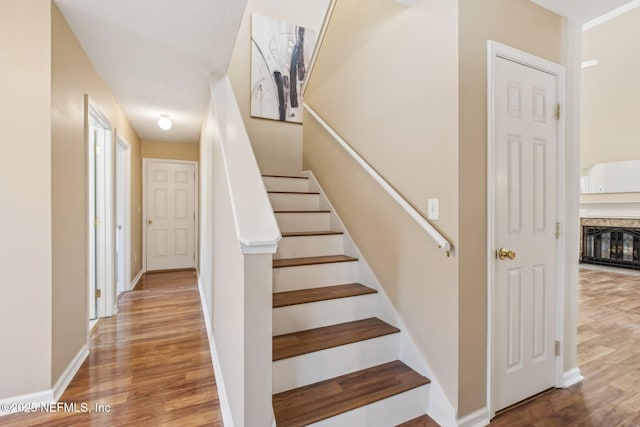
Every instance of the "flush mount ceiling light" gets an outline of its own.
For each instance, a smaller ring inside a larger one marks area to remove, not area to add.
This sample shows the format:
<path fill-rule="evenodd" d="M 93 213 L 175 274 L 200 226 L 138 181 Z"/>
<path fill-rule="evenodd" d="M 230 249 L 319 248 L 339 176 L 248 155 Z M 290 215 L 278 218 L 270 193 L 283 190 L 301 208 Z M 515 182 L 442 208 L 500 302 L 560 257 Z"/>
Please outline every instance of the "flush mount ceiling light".
<path fill-rule="evenodd" d="M 158 121 L 158 126 L 163 130 L 169 130 L 172 126 L 172 121 L 166 115 L 162 115 Z"/>

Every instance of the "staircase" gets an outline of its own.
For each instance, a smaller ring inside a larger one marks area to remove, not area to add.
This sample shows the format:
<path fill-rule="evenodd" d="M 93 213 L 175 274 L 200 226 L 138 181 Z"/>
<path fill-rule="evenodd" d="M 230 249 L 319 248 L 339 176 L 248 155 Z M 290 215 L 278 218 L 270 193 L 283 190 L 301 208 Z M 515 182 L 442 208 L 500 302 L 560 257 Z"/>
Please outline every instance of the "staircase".
<path fill-rule="evenodd" d="M 263 179 L 283 237 L 273 260 L 273 405 L 277 426 L 387 427 L 399 425 L 432 427 L 438 425 L 426 415 L 429 399 L 429 380 L 399 360 L 401 330 L 381 319 L 379 305 L 380 295 L 371 283 L 359 283 L 365 275 L 356 250 L 350 249 L 346 255 L 344 248 L 355 248 L 315 182 L 307 177 L 264 175 Z"/>

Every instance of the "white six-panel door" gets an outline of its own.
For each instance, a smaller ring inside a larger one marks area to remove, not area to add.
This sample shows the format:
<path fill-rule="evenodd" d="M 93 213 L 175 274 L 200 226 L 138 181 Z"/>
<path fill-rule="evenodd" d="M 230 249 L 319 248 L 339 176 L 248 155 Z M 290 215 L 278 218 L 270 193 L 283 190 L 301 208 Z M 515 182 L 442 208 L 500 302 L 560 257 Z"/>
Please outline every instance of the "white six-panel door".
<path fill-rule="evenodd" d="M 494 63 L 493 78 L 495 175 L 494 238 L 494 279 L 492 300 L 493 320 L 492 370 L 493 410 L 501 409 L 555 385 L 556 293 L 557 147 L 557 121 L 555 116 L 557 101 L 557 76 L 502 58 L 497 58 Z M 497 253 L 503 247 L 506 253 L 504 259 L 498 258 Z M 508 259 L 509 251 L 513 251 L 515 259 Z"/>
<path fill-rule="evenodd" d="M 148 271 L 191 268 L 195 267 L 195 164 L 173 163 L 166 161 L 148 161 L 146 171 L 146 263 Z"/>

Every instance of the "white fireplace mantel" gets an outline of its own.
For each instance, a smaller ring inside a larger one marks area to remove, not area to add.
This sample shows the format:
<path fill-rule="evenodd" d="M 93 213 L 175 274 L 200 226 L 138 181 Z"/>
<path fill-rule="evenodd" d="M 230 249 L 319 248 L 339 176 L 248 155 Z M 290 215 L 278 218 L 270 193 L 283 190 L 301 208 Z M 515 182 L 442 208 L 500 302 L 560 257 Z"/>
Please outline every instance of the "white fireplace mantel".
<path fill-rule="evenodd" d="M 588 202 L 579 204 L 579 210 L 580 218 L 640 218 L 640 202 Z"/>

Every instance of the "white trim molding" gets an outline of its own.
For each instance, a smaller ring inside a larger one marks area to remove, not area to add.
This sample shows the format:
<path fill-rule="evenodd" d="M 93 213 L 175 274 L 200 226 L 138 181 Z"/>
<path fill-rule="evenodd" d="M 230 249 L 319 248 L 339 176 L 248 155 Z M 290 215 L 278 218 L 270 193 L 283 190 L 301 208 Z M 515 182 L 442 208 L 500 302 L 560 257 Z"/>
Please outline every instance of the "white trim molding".
<path fill-rule="evenodd" d="M 323 119 L 311 107 L 304 103 L 304 107 L 307 111 L 323 128 L 370 176 L 410 215 L 412 219 L 417 222 L 438 245 L 438 247 L 444 250 L 448 257 L 453 251 L 451 243 L 412 206 L 370 165 Z"/>
<path fill-rule="evenodd" d="M 143 270 L 140 270 L 136 276 L 131 282 L 129 286 L 129 291 L 132 291 L 137 285 L 143 274 Z"/>
<path fill-rule="evenodd" d="M 633 0 L 605 14 L 583 24 L 581 30 L 586 31 L 597 26 L 615 18 L 624 14 L 640 6 L 640 0 Z"/>
<path fill-rule="evenodd" d="M 0 417 L 19 412 L 20 406 L 24 407 L 29 406 L 34 407 L 48 404 L 55 403 L 55 399 L 53 397 L 53 389 L 48 389 L 39 392 L 31 393 L 18 396 L 0 399 Z"/>
<path fill-rule="evenodd" d="M 18 412 L 26 412 L 19 409 L 22 407 L 28 407 L 33 408 L 56 403 L 60 398 L 77 373 L 89 354 L 89 345 L 85 344 L 79 351 L 58 379 L 52 388 L 37 392 L 6 398 L 0 399 L 0 417 Z"/>
<path fill-rule="evenodd" d="M 210 350 L 211 358 L 214 371 L 220 407 L 224 426 L 229 427 L 234 427 L 233 419 L 224 381 L 223 374 L 220 368 L 219 360 L 212 329 L 210 313 L 203 296 L 203 287 L 200 276 L 198 273 L 198 288 L 202 309 L 202 313 L 204 318 Z"/>
<path fill-rule="evenodd" d="M 487 407 L 483 407 L 457 420 L 458 427 L 483 427 L 489 425 L 490 421 L 489 410 Z"/>
<path fill-rule="evenodd" d="M 53 388 L 53 399 L 57 402 L 73 379 L 89 354 L 89 345 L 87 342 L 79 351 L 56 382 Z"/>
<path fill-rule="evenodd" d="M 562 387 L 565 388 L 569 387 L 582 381 L 585 378 L 581 374 L 579 367 L 575 367 L 563 373 L 563 380 Z"/>

